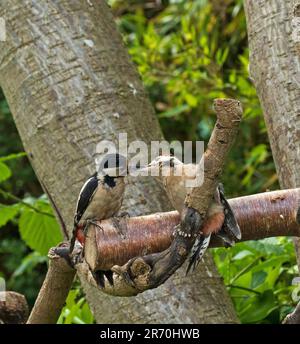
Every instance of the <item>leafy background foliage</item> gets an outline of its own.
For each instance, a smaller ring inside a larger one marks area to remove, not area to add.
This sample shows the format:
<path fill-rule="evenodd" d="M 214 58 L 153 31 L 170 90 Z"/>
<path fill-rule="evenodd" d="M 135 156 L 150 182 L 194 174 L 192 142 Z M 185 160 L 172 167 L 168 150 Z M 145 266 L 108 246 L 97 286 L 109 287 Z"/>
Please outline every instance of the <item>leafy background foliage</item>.
<path fill-rule="evenodd" d="M 237 142 L 232 150 L 223 179 L 228 197 L 245 195 L 279 188 L 270 148 L 259 102 L 248 72 L 248 53 L 245 18 L 241 0 L 146 0 L 109 0 L 110 4 L 128 50 L 142 77 L 167 140 L 203 140 L 207 142 L 215 121 L 215 115 L 212 108 L 213 99 L 217 97 L 236 97 L 243 103 L 245 116 Z M 8 288 L 25 294 L 29 303 L 33 304 L 46 272 L 48 249 L 62 240 L 57 222 L 28 161 L 3 94 L 0 95 L 0 277 L 5 278 Z M 293 289 L 292 278 L 298 274 L 292 242 L 287 238 L 271 238 L 260 241 L 241 243 L 230 249 L 217 248 L 213 250 L 214 259 L 227 287 L 241 322 L 246 323 L 277 323 L 296 305 L 291 297 Z M 60 317 L 58 323 L 92 323 L 94 320 L 78 283 L 75 283 Z"/>
<path fill-rule="evenodd" d="M 297 273 L 297 269 L 294 254 L 294 249 L 292 241 L 282 237 L 278 238 L 269 238 L 258 241 L 250 241 L 241 243 L 230 249 L 219 248 L 214 250 L 214 257 L 219 271 L 223 277 L 241 322 L 246 323 L 279 323 L 282 318 L 293 309 L 292 304 L 291 295 L 293 291 L 292 280 Z"/>

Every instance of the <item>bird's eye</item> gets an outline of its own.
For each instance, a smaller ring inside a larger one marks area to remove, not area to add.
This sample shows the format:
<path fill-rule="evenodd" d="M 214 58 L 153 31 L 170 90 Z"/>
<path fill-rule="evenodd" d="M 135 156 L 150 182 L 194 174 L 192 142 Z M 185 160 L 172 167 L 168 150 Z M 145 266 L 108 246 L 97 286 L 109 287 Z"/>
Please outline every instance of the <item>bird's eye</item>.
<path fill-rule="evenodd" d="M 105 156 L 101 164 L 102 168 L 100 169 L 118 168 L 116 169 L 122 168 L 126 169 L 127 167 L 127 159 L 123 156 L 117 153 L 118 154 L 109 154 Z"/>

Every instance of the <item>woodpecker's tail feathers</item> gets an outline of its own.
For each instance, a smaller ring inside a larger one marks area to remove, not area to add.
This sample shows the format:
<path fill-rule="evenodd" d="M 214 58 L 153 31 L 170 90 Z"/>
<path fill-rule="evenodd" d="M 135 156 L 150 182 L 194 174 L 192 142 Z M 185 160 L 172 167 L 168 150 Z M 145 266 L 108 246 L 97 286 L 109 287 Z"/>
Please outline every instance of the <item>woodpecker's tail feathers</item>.
<path fill-rule="evenodd" d="M 69 254 L 71 255 L 74 249 L 76 239 L 77 229 L 78 228 L 74 228 L 72 234 L 72 236 L 70 242 Z"/>
<path fill-rule="evenodd" d="M 207 236 L 204 236 L 200 234 L 195 241 L 190 253 L 189 261 L 186 273 L 186 276 L 192 268 L 192 271 L 194 271 L 196 267 L 199 263 L 208 247 L 210 242 L 210 239 L 211 235 Z"/>
<path fill-rule="evenodd" d="M 111 286 L 115 285 L 114 284 L 113 277 L 113 272 L 110 270 L 106 270 L 108 271 L 104 271 L 104 274 L 108 281 Z"/>
<path fill-rule="evenodd" d="M 235 242 L 231 235 L 226 232 L 223 227 L 222 227 L 220 231 L 215 235 L 220 238 L 221 238 L 224 243 L 225 248 L 226 247 L 230 247 L 234 246 Z"/>
<path fill-rule="evenodd" d="M 115 285 L 114 284 L 113 279 L 113 272 L 110 270 L 105 271 L 101 270 L 99 270 L 92 273 L 97 283 L 100 287 L 100 288 L 104 288 L 105 286 L 105 276 L 111 286 Z"/>
<path fill-rule="evenodd" d="M 220 197 L 220 200 L 224 208 L 225 219 L 224 222 L 221 232 L 220 236 L 226 238 L 225 242 L 229 240 L 229 242 L 233 240 L 231 238 L 240 240 L 242 236 L 240 228 L 234 215 L 233 211 L 225 197 L 224 193 L 224 189 L 222 184 L 219 184 L 218 189 Z"/>

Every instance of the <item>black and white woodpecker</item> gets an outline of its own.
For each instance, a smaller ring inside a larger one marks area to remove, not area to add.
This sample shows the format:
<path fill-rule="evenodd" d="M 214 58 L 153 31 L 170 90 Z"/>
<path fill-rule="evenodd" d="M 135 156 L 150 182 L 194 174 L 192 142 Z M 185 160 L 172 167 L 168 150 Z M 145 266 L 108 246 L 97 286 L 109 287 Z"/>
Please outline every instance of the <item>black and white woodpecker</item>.
<path fill-rule="evenodd" d="M 236 239 L 241 240 L 241 232 L 232 210 L 224 195 L 223 187 L 220 183 L 213 196 L 212 201 L 207 211 L 206 218 L 191 250 L 187 272 L 193 267 L 193 271 L 200 261 L 209 245 L 210 239 L 212 234 L 219 236 L 224 242 L 226 246 L 232 246 Z M 175 157 L 162 155 L 153 160 L 147 167 L 141 170 L 150 172 L 150 174 L 158 176 L 163 183 L 166 191 L 173 207 L 180 213 L 182 212 L 186 195 L 192 187 L 190 182 L 196 181 L 197 175 L 197 170 L 198 166 L 194 164 L 183 164 L 180 160 Z M 176 234 L 188 236 L 179 230 Z"/>
<path fill-rule="evenodd" d="M 89 224 L 94 224 L 98 221 L 112 217 L 120 210 L 122 204 L 125 188 L 125 177 L 127 173 L 127 161 L 125 157 L 117 153 L 115 154 L 107 154 L 102 160 L 99 168 L 97 172 L 87 179 L 80 191 L 76 206 L 74 218 L 74 224 L 72 236 L 70 244 L 70 254 L 72 254 L 76 240 L 82 244 L 84 243 L 85 231 Z"/>

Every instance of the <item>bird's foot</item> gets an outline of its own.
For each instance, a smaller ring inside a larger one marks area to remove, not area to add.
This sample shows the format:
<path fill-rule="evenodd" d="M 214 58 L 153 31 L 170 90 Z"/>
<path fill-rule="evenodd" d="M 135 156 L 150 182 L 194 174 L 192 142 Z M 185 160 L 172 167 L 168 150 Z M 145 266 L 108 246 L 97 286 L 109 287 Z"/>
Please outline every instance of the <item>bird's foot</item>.
<path fill-rule="evenodd" d="M 82 262 L 83 261 L 84 253 L 84 247 L 82 243 L 77 240 L 76 239 L 74 246 L 73 251 L 69 253 L 71 254 L 69 256 L 73 266 L 74 267 L 78 264 Z"/>
<path fill-rule="evenodd" d="M 112 220 L 115 230 L 116 229 L 118 234 L 120 235 L 122 239 L 124 239 L 126 238 L 127 226 L 126 220 L 128 216 L 119 216 L 117 217 L 113 217 Z"/>
<path fill-rule="evenodd" d="M 129 213 L 126 211 L 123 212 L 122 211 L 118 217 L 123 218 L 130 218 L 131 217 Z"/>
<path fill-rule="evenodd" d="M 104 230 L 102 226 L 99 225 L 96 221 L 97 220 L 88 220 L 87 219 L 86 224 L 84 231 L 86 232 L 89 225 L 91 224 L 95 226 L 103 231 Z"/>

